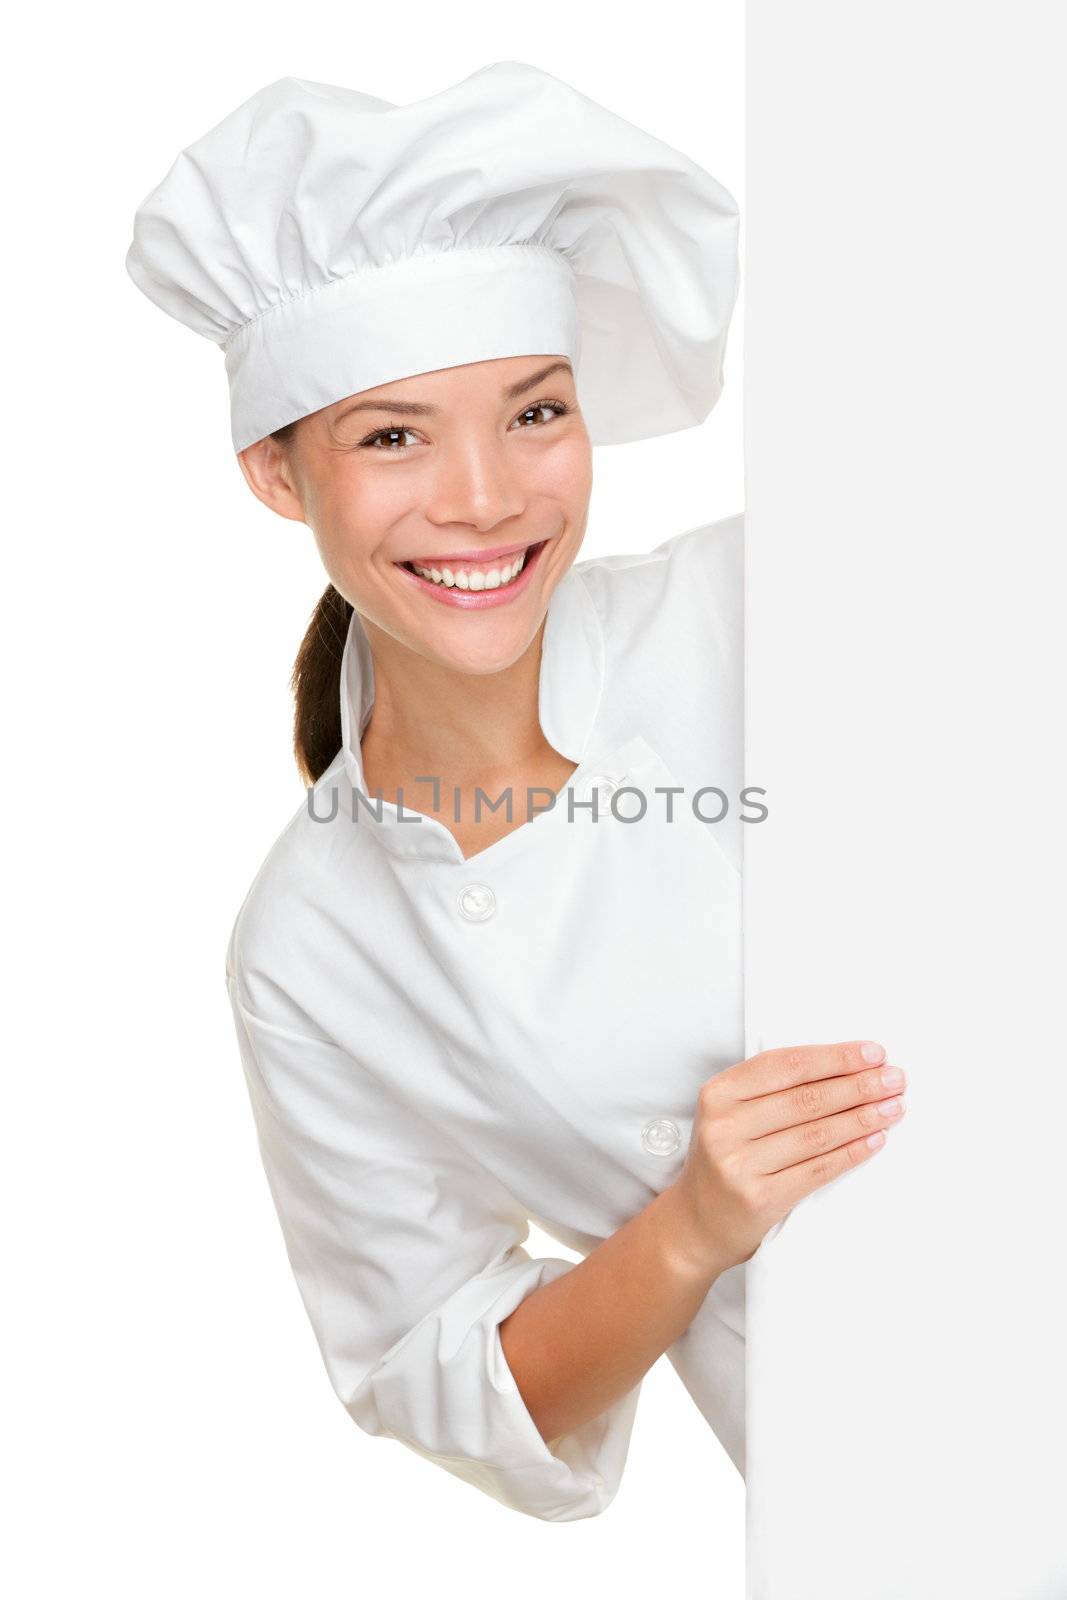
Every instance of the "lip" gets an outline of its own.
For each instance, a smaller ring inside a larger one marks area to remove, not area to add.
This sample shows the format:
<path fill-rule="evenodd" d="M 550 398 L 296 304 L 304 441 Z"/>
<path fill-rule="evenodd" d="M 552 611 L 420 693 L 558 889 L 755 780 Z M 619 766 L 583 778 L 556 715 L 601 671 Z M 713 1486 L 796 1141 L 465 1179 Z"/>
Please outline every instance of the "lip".
<path fill-rule="evenodd" d="M 425 579 L 399 562 L 394 563 L 401 575 L 437 602 L 465 610 L 483 609 L 509 603 L 520 596 L 531 580 L 531 575 L 538 567 L 542 552 L 549 541 L 543 541 L 506 547 L 502 554 L 518 553 L 527 548 L 530 552 L 517 579 L 502 588 L 474 591 L 462 590 Z M 432 564 L 448 564 L 443 558 L 436 558 Z M 479 559 L 486 559 L 485 553 L 479 553 Z"/>
<path fill-rule="evenodd" d="M 518 554 L 534 545 L 538 541 L 521 541 L 509 545 L 487 549 L 475 549 L 464 552 L 440 553 L 427 556 L 418 555 L 406 559 L 416 564 L 428 567 L 467 563 L 483 563 Z"/>

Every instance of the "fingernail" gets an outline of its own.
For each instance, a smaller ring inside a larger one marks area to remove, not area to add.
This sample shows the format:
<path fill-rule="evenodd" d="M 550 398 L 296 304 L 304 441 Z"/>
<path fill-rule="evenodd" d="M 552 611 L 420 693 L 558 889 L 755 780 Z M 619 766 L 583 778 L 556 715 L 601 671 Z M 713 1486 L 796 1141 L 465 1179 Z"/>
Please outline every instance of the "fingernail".
<path fill-rule="evenodd" d="M 886 1087 L 899 1087 L 904 1081 L 904 1073 L 899 1067 L 891 1066 L 885 1068 L 880 1075 L 881 1081 Z"/>
<path fill-rule="evenodd" d="M 864 1060 L 872 1064 L 876 1064 L 884 1059 L 886 1053 L 885 1049 L 881 1044 L 868 1040 L 861 1045 L 861 1054 Z"/>

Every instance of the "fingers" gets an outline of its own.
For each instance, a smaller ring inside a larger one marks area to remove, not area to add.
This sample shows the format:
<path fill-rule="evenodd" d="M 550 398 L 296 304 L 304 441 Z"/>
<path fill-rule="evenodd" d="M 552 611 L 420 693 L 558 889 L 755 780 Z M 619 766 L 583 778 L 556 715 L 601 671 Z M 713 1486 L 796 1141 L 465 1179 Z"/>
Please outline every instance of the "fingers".
<path fill-rule="evenodd" d="M 885 1131 L 875 1131 L 836 1148 L 798 1163 L 764 1180 L 768 1187 L 769 1201 L 775 1211 L 784 1214 L 806 1196 L 873 1157 L 886 1145 Z"/>
<path fill-rule="evenodd" d="M 745 1137 L 756 1140 L 801 1125 L 811 1125 L 823 1119 L 900 1094 L 906 1086 L 906 1074 L 901 1069 L 886 1062 L 877 1067 L 867 1067 L 859 1073 L 814 1079 L 757 1099 L 743 1101 L 735 1105 L 732 1112 L 733 1126 Z M 860 1128 L 853 1123 L 854 1132 L 858 1133 Z"/>
<path fill-rule="evenodd" d="M 853 1143 L 859 1143 L 872 1132 L 876 1134 L 899 1122 L 905 1111 L 904 1101 L 900 1094 L 868 1102 L 845 1112 L 792 1126 L 754 1140 L 749 1144 L 749 1154 L 756 1171 L 764 1175 L 776 1175 L 784 1169 L 810 1163 L 813 1159 Z"/>
<path fill-rule="evenodd" d="M 700 1090 L 699 1125 L 705 1145 L 715 1159 L 739 1165 L 756 1191 L 757 1210 L 772 1216 L 783 1216 L 803 1197 L 875 1155 L 886 1144 L 886 1129 L 901 1120 L 906 1075 L 887 1061 L 884 1047 L 871 1041 L 851 1040 L 833 1044 L 785 1047 L 764 1051 L 709 1078 Z"/>
<path fill-rule="evenodd" d="M 854 1040 L 833 1044 L 783 1047 L 764 1051 L 719 1073 L 712 1081 L 719 1091 L 729 1092 L 736 1101 L 747 1101 L 794 1088 L 805 1083 L 861 1072 L 885 1061 L 885 1047 L 871 1041 Z"/>

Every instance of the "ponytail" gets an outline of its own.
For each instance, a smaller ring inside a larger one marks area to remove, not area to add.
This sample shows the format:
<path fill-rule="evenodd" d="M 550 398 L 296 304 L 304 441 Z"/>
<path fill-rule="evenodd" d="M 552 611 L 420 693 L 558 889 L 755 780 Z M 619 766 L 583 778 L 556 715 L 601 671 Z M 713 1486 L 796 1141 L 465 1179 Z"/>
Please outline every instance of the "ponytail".
<path fill-rule="evenodd" d="M 313 785 L 336 757 L 342 742 L 340 715 L 340 671 L 342 655 L 353 608 L 330 583 L 318 601 L 298 651 L 290 681 L 295 703 L 293 749 L 298 768 L 306 785 Z M 296 425 L 292 422 L 271 435 L 280 443 L 288 444 Z"/>
<path fill-rule="evenodd" d="M 340 671 L 342 654 L 353 607 L 330 583 L 316 605 L 296 658 L 290 684 L 295 700 L 293 748 L 297 764 L 306 785 L 313 785 L 335 758 L 342 743 L 340 712 Z"/>

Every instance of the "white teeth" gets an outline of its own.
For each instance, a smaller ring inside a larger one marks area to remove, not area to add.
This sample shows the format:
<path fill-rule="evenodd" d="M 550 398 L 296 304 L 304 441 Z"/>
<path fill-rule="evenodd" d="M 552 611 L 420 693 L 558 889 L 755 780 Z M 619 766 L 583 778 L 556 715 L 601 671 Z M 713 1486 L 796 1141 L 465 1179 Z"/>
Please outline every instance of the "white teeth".
<path fill-rule="evenodd" d="M 461 570 L 454 573 L 450 568 L 425 568 L 412 563 L 413 568 L 419 575 L 436 583 L 473 592 L 505 586 L 516 578 L 524 566 L 527 552 L 523 550 L 513 562 L 487 572 L 475 571 L 469 573 Z"/>

